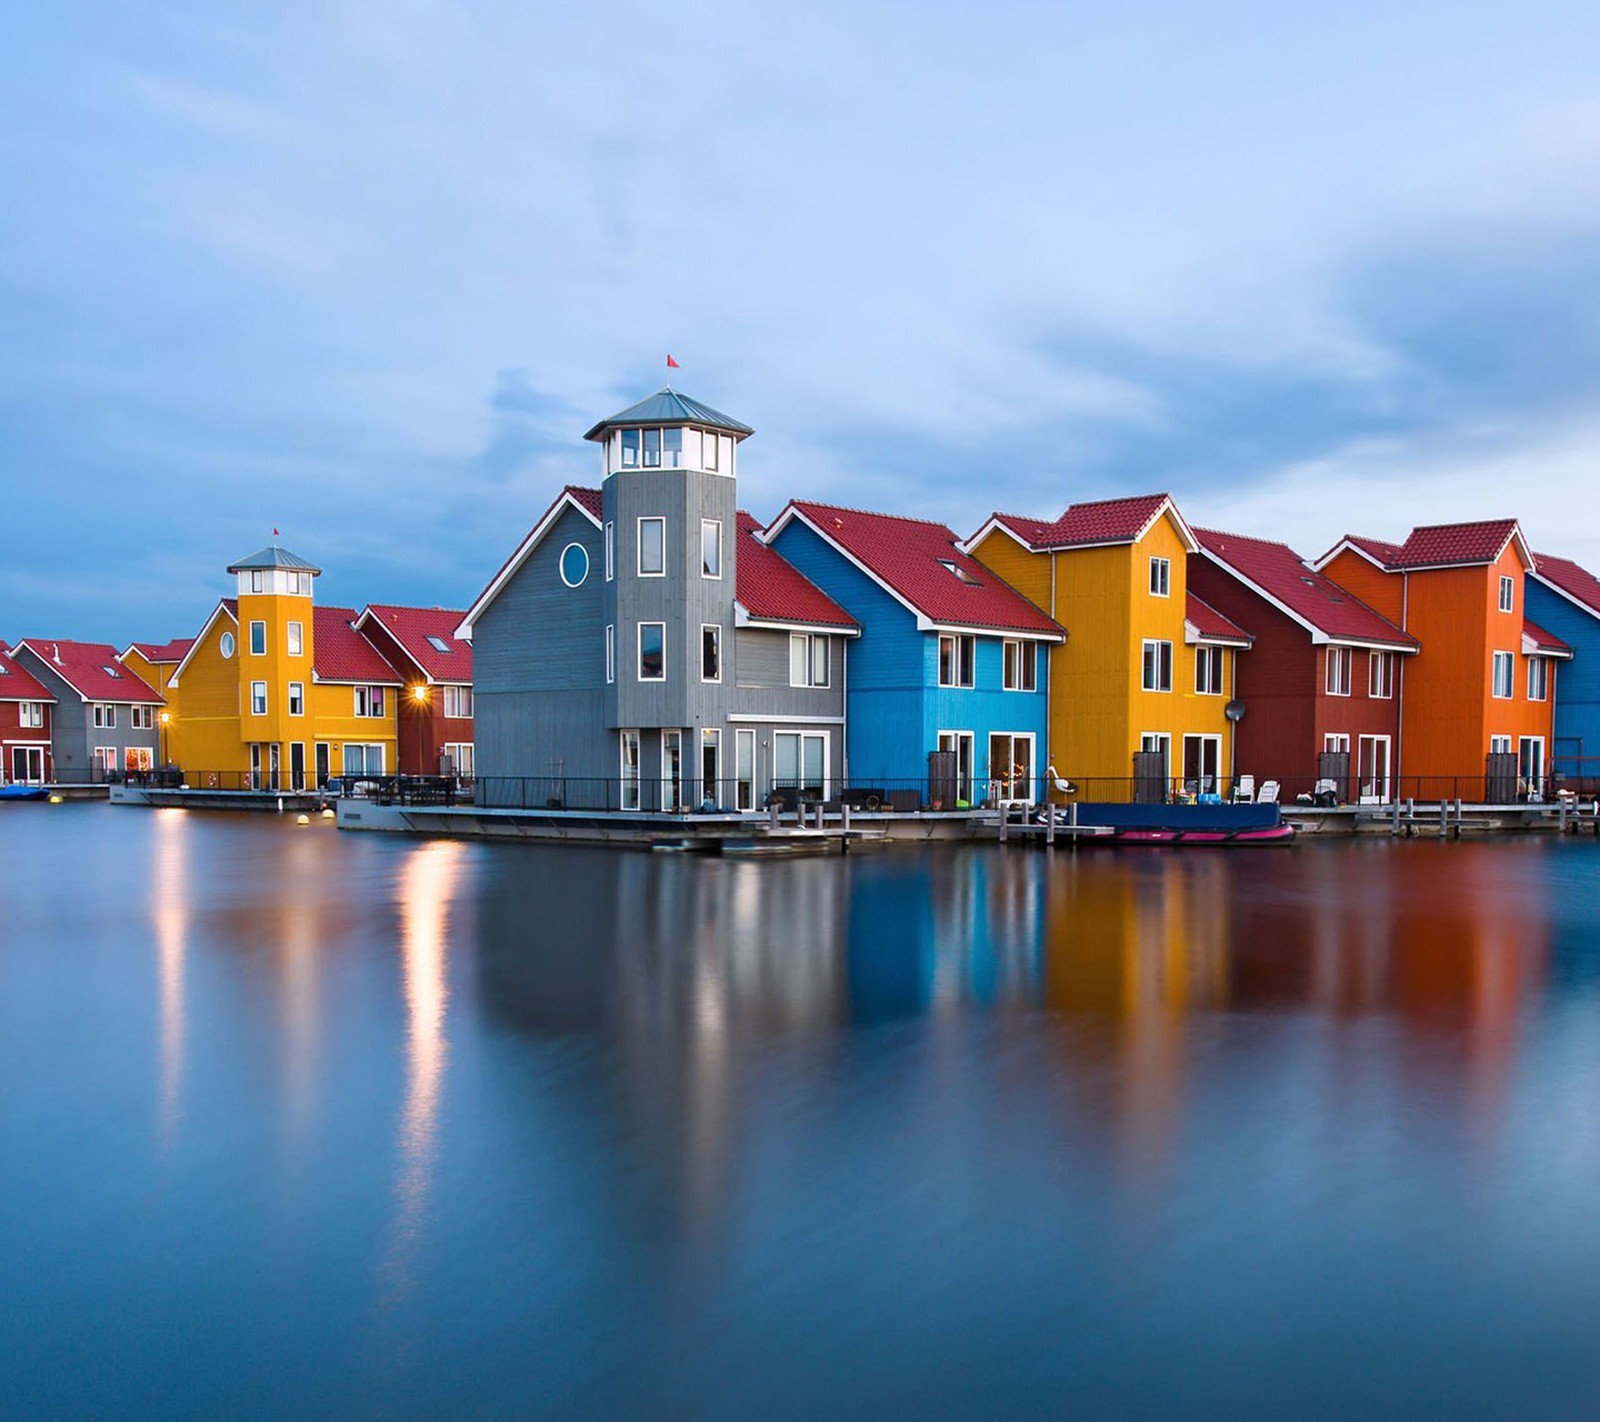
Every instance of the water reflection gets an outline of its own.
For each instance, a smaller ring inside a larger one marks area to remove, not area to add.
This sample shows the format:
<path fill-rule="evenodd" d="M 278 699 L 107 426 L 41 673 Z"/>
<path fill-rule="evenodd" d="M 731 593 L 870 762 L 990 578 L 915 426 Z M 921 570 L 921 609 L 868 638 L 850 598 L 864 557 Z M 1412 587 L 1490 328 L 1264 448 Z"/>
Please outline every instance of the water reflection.
<path fill-rule="evenodd" d="M 163 1146 L 170 1148 L 176 1138 L 181 1112 L 181 1095 L 186 1031 L 185 1014 L 185 963 L 192 893 L 188 872 L 189 817 L 182 811 L 167 809 L 153 812 L 153 868 L 150 878 L 150 912 L 157 956 L 159 991 L 159 1079 L 158 1102 L 159 1133 Z"/>

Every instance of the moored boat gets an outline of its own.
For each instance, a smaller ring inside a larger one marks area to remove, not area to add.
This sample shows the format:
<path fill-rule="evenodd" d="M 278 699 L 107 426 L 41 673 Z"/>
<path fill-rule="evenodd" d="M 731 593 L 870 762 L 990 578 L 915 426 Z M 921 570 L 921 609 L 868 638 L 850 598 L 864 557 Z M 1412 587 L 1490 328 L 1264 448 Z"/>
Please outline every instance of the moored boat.
<path fill-rule="evenodd" d="M 41 801 L 47 799 L 48 791 L 43 786 L 24 784 L 0 785 L 0 802 L 11 801 Z"/>

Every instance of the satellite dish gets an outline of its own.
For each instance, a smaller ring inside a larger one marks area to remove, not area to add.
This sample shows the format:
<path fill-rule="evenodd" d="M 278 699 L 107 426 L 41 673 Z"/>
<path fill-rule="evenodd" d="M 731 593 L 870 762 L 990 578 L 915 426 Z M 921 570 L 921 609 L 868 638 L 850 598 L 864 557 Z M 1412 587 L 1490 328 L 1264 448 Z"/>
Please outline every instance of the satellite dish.
<path fill-rule="evenodd" d="M 1247 710 L 1244 703 L 1237 699 L 1231 699 L 1224 708 L 1225 717 L 1231 722 L 1236 723 L 1243 719 Z"/>

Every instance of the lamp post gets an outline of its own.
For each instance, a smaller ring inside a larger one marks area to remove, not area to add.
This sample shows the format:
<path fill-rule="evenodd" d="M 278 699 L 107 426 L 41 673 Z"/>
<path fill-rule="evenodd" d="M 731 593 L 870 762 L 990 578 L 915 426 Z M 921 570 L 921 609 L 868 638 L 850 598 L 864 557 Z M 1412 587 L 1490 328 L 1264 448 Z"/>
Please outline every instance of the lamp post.
<path fill-rule="evenodd" d="M 412 689 L 412 697 L 417 718 L 418 732 L 418 774 L 423 774 L 424 752 L 424 722 L 429 702 L 429 688 L 425 683 L 418 683 Z"/>
<path fill-rule="evenodd" d="M 166 710 L 159 712 L 160 736 L 160 752 L 162 767 L 166 766 L 168 762 L 167 755 L 167 733 L 172 714 Z"/>

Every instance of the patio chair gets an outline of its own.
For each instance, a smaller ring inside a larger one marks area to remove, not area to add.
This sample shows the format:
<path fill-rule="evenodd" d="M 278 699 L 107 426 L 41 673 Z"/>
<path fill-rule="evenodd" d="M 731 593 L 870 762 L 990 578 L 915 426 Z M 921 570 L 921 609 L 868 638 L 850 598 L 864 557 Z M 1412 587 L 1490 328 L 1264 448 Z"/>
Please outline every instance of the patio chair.
<path fill-rule="evenodd" d="M 1280 785 L 1276 780 L 1267 780 L 1262 783 L 1255 802 L 1260 804 L 1279 803 Z"/>
<path fill-rule="evenodd" d="M 1246 774 L 1238 777 L 1233 789 L 1233 800 L 1237 803 L 1244 803 L 1253 802 L 1255 795 L 1255 779 L 1253 775 Z"/>

